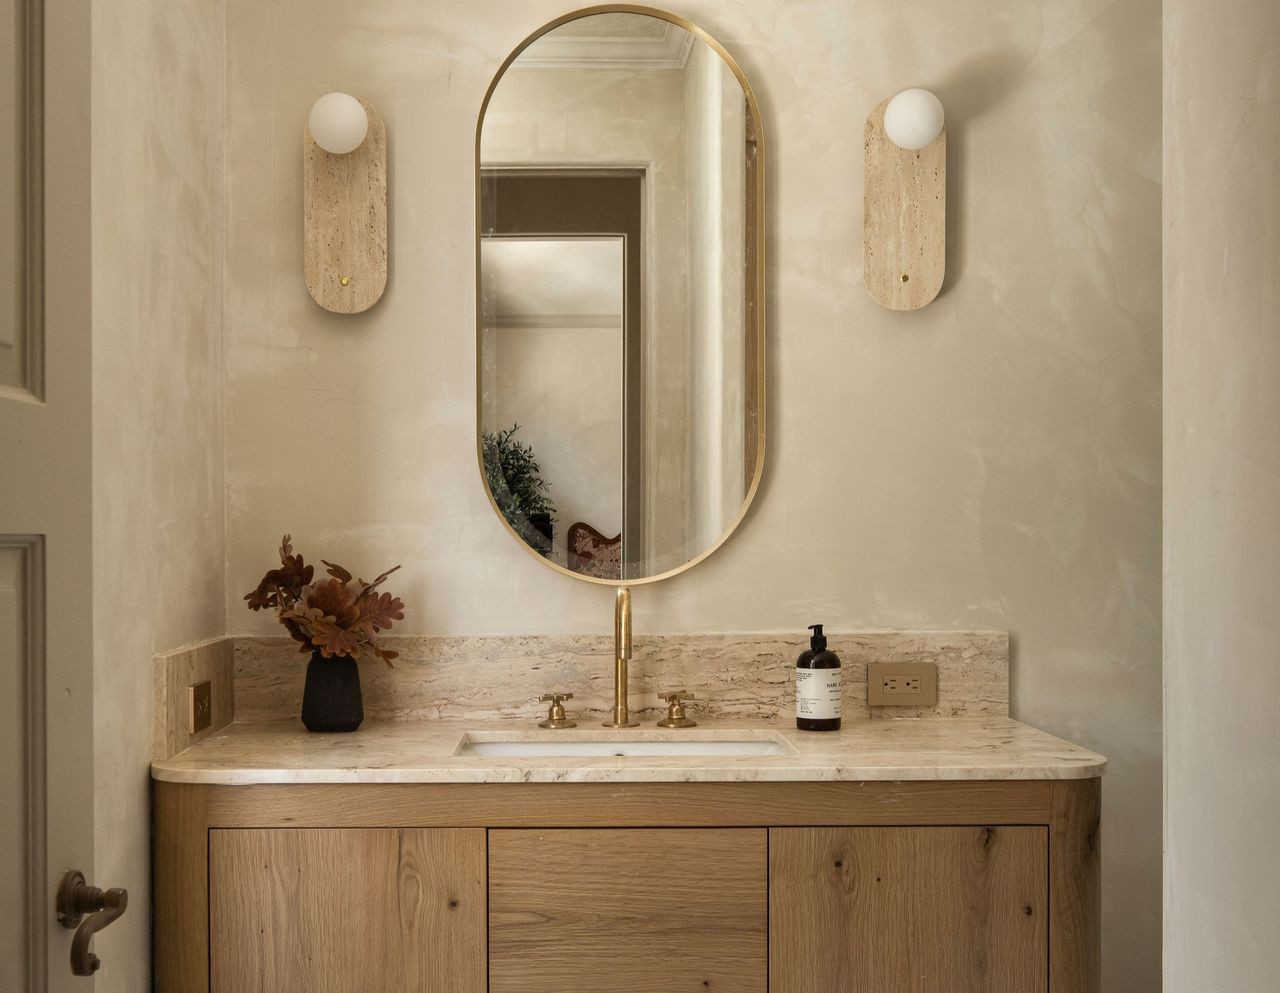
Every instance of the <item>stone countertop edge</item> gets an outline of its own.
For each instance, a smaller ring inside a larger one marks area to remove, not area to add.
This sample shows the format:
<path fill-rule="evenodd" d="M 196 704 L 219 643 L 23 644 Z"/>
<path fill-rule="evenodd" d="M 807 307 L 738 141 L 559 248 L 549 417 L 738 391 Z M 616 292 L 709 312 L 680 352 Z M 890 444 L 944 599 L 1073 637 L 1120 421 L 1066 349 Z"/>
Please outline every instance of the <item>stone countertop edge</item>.
<path fill-rule="evenodd" d="M 352 734 L 311 734 L 298 721 L 231 724 L 175 756 L 152 764 L 151 775 L 156 781 L 212 785 L 451 783 L 544 783 L 938 781 L 1072 780 L 1100 777 L 1107 766 L 1103 756 L 1016 721 L 992 716 L 850 721 L 838 732 L 800 732 L 786 721 L 703 721 L 693 730 L 665 730 L 649 727 L 621 733 L 582 723 L 573 730 L 543 731 L 527 721 L 409 720 L 369 722 Z M 466 735 L 492 739 L 496 733 L 523 741 L 615 738 L 619 740 L 778 739 L 792 747 L 793 753 L 774 756 L 614 756 L 487 758 L 455 754 Z"/>

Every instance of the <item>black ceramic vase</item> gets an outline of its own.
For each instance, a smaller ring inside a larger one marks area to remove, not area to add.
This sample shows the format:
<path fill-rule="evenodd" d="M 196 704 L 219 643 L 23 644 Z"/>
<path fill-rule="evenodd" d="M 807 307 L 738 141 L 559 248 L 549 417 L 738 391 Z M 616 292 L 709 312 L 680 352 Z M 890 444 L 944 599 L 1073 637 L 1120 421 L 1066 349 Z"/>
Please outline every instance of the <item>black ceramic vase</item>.
<path fill-rule="evenodd" d="M 310 732 L 353 732 L 361 726 L 364 714 L 358 665 L 352 657 L 326 658 L 317 650 L 313 654 L 307 668 L 301 719 Z"/>

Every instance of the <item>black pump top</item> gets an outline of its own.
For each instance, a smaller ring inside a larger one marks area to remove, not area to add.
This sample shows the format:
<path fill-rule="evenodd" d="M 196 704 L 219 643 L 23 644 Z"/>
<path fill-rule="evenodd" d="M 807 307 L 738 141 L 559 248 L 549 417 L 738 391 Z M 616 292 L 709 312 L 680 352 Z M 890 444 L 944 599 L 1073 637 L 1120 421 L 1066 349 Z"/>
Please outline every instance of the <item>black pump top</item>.
<path fill-rule="evenodd" d="M 811 648 L 816 651 L 821 651 L 826 649 L 827 645 L 827 640 L 823 633 L 823 624 L 809 625 L 809 628 L 813 633 L 811 637 Z"/>

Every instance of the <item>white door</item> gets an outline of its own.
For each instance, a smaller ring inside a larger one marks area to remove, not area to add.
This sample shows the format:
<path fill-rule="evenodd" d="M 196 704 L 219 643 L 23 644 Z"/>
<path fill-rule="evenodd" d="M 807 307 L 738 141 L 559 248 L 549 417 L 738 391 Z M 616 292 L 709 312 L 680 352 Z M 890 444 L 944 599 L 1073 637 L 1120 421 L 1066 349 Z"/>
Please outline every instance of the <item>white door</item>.
<path fill-rule="evenodd" d="M 93 884 L 93 794 L 90 377 L 90 288 L 89 165 L 90 49 L 88 0 L 0 0 L 0 989 L 52 993 L 92 992 L 93 980 L 73 977 L 69 959 L 73 935 L 55 920 L 55 891 L 66 870 L 81 869 Z"/>

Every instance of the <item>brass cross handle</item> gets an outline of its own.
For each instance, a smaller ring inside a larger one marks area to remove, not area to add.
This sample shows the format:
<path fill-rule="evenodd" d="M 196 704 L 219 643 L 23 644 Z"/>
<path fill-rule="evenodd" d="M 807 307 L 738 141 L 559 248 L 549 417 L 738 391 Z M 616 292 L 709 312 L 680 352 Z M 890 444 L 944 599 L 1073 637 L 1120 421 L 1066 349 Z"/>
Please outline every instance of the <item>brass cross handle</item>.
<path fill-rule="evenodd" d="M 548 693 L 539 698 L 541 702 L 547 702 L 551 704 L 547 718 L 539 723 L 539 727 L 547 729 L 564 729 L 576 727 L 576 722 L 567 717 L 562 701 L 574 698 L 572 693 Z"/>
<path fill-rule="evenodd" d="M 77 929 L 72 944 L 70 957 L 73 974 L 79 976 L 91 976 L 100 968 L 100 959 L 88 949 L 94 935 L 123 915 L 127 908 L 128 892 L 122 888 L 104 890 L 88 885 L 83 874 L 77 870 L 71 870 L 64 876 L 58 892 L 56 904 L 58 923 L 66 929 Z"/>
<path fill-rule="evenodd" d="M 683 690 L 679 690 L 657 694 L 661 699 L 666 701 L 668 705 L 667 716 L 657 722 L 657 727 L 668 728 L 690 728 L 696 726 L 696 722 L 687 717 L 684 702 L 697 699 L 695 695 Z"/>

